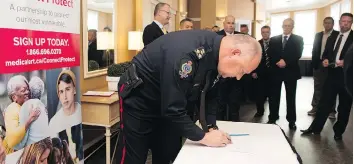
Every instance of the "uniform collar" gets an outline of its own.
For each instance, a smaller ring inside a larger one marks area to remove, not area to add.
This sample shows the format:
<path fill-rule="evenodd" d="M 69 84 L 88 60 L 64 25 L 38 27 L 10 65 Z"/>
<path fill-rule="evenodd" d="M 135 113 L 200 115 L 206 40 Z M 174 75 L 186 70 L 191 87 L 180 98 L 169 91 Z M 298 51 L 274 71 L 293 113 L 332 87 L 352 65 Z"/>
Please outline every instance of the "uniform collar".
<path fill-rule="evenodd" d="M 222 39 L 224 36 L 220 35 L 217 35 L 214 40 L 213 49 L 213 56 L 216 62 L 216 66 L 218 65 L 219 55 L 220 47 Z"/>

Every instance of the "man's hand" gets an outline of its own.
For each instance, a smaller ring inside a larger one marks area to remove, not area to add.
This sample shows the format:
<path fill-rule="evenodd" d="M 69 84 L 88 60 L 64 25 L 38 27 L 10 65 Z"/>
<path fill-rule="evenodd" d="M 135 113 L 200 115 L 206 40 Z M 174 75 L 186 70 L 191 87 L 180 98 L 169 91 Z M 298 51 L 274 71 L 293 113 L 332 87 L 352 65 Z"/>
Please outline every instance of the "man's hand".
<path fill-rule="evenodd" d="M 226 145 L 231 143 L 231 139 L 229 135 L 224 132 L 223 132 L 219 130 L 213 130 L 205 134 L 204 138 L 200 141 L 201 144 L 212 147 L 221 147 L 226 146 Z"/>
<path fill-rule="evenodd" d="M 337 66 L 339 67 L 343 67 L 344 65 L 344 61 L 342 60 L 340 60 L 336 62 Z"/>
<path fill-rule="evenodd" d="M 285 68 L 286 66 L 286 64 L 284 60 L 282 59 L 275 64 L 280 68 Z"/>
<path fill-rule="evenodd" d="M 252 73 L 252 77 L 253 79 L 257 79 L 258 78 L 257 73 Z"/>
<path fill-rule="evenodd" d="M 0 137 L 0 164 L 5 164 L 6 154 L 5 152 L 5 148 L 3 146 L 3 141 Z"/>
<path fill-rule="evenodd" d="M 322 65 L 323 63 L 323 67 L 328 67 L 329 63 L 328 59 L 324 59 L 326 60 L 323 60 Z"/>

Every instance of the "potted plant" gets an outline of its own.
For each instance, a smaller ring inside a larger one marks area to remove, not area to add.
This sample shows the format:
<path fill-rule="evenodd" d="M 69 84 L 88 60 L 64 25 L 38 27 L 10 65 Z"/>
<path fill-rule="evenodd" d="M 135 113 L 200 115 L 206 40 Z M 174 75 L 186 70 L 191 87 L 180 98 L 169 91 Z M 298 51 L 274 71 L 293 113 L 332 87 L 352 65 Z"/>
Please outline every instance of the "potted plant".
<path fill-rule="evenodd" d="M 114 64 L 110 65 L 107 70 L 107 75 L 106 80 L 108 83 L 108 89 L 111 91 L 118 91 L 118 83 L 120 79 L 120 76 L 123 74 L 130 64 L 130 62 L 122 62 L 124 63 Z"/>
<path fill-rule="evenodd" d="M 96 61 L 92 60 L 90 60 L 88 66 L 88 71 L 94 71 L 99 69 L 99 65 Z"/>

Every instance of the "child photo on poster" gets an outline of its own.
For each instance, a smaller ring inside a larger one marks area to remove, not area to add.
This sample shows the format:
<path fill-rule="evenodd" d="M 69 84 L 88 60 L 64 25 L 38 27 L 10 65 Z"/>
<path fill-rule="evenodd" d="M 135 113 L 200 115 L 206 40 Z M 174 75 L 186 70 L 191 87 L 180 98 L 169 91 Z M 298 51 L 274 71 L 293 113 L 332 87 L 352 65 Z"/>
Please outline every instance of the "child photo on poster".
<path fill-rule="evenodd" d="M 55 94 L 53 90 L 49 91 L 50 93 L 47 101 L 53 102 L 57 102 L 57 106 L 52 106 L 51 109 L 55 109 L 57 111 L 51 111 L 52 116 L 49 121 L 50 135 L 52 137 L 57 137 L 64 141 L 68 144 L 68 148 L 71 155 L 75 162 L 83 161 L 83 143 L 81 112 L 81 106 L 79 102 L 80 101 L 79 86 L 78 87 L 79 82 L 76 77 L 79 71 L 79 67 L 75 67 L 71 68 L 66 68 L 47 71 L 47 75 L 56 76 L 56 82 L 51 77 L 52 80 L 47 81 L 48 85 L 55 86 Z"/>

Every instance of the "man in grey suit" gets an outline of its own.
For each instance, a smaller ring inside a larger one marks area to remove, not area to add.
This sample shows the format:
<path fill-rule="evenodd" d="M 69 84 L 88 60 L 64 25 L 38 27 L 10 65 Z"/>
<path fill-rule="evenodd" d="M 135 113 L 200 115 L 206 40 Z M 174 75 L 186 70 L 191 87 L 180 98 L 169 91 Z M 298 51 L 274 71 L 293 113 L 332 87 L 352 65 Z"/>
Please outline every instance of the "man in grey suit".
<path fill-rule="evenodd" d="M 308 111 L 308 115 L 314 115 L 316 114 L 318 105 L 320 100 L 322 89 L 328 73 L 328 68 L 324 68 L 322 64 L 322 56 L 328 39 L 329 37 L 338 35 L 338 31 L 333 30 L 334 22 L 333 18 L 331 17 L 326 17 L 323 21 L 323 23 L 324 31 L 317 33 L 315 37 L 312 53 L 312 65 L 313 69 L 314 87 L 314 92 L 312 102 L 312 110 Z M 336 113 L 335 109 L 335 105 L 331 108 L 333 108 L 333 112 L 330 114 L 329 118 L 330 118 L 334 119 Z"/>

